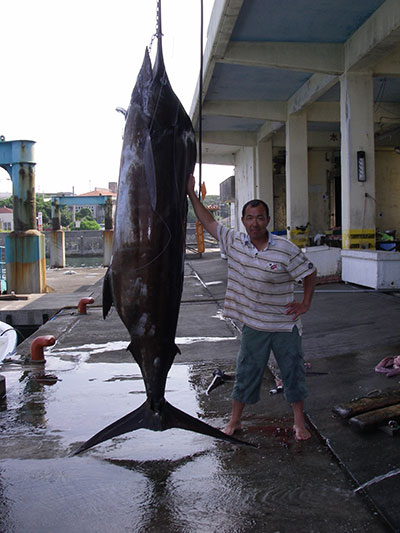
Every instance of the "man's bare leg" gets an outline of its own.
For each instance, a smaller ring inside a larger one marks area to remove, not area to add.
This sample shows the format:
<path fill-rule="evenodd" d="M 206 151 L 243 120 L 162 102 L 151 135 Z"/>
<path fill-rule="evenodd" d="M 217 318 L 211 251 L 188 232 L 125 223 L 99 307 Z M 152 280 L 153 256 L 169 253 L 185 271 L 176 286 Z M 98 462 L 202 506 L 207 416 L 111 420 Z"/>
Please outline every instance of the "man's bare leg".
<path fill-rule="evenodd" d="M 231 418 L 228 424 L 223 430 L 224 433 L 231 436 L 237 431 L 241 429 L 241 417 L 245 404 L 233 399 L 232 402 L 232 411 Z"/>
<path fill-rule="evenodd" d="M 293 410 L 294 420 L 294 424 L 293 428 L 295 432 L 296 440 L 308 440 L 311 436 L 310 432 L 306 429 L 305 425 L 304 412 L 304 404 L 303 400 L 298 402 L 295 402 L 291 404 Z"/>

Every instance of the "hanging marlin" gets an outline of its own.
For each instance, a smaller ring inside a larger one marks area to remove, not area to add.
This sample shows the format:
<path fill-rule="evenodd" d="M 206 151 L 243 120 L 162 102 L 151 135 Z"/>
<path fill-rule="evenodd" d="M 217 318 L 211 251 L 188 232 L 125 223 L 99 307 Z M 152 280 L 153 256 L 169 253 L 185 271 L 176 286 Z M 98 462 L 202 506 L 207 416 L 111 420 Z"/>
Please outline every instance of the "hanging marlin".
<path fill-rule="evenodd" d="M 196 158 L 196 141 L 191 121 L 171 87 L 165 69 L 162 51 L 160 1 L 158 7 L 158 46 L 153 70 L 147 48 L 132 95 L 126 118 L 121 159 L 113 247 L 113 257 L 103 284 L 103 316 L 106 317 L 113 302 L 132 339 L 128 348 L 140 368 L 145 384 L 147 399 L 141 406 L 96 434 L 77 450 L 77 454 L 113 437 L 141 428 L 160 431 L 172 428 L 180 428 L 237 443 L 242 442 L 172 406 L 164 398 L 167 375 L 179 350 L 175 343 L 175 338 L 183 284 L 187 203 L 187 179 L 194 169 Z"/>

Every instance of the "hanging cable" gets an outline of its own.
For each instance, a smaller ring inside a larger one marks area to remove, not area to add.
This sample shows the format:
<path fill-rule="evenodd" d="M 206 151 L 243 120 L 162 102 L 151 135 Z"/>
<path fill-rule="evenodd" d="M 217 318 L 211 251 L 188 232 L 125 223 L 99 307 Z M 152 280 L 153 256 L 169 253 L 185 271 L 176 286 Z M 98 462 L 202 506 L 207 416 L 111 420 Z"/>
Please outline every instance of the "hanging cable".
<path fill-rule="evenodd" d="M 156 11 L 156 29 L 154 34 L 152 35 L 150 43 L 148 47 L 148 50 L 150 54 L 152 48 L 153 42 L 155 38 L 159 39 L 162 37 L 161 18 L 161 0 L 157 0 Z"/>
<path fill-rule="evenodd" d="M 198 144 L 199 150 L 199 155 L 198 159 L 199 163 L 199 198 L 201 198 L 202 174 L 202 104 L 203 82 L 203 0 L 200 0 L 200 8 L 201 12 L 200 17 L 200 63 L 199 86 L 199 115 L 198 122 L 199 126 L 198 130 L 199 140 Z"/>

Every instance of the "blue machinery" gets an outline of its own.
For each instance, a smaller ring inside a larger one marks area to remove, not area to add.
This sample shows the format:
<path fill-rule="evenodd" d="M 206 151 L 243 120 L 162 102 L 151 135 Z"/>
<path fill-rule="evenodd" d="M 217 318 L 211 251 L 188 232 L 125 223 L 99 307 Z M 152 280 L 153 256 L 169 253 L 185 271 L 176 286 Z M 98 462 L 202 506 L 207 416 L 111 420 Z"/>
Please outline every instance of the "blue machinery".
<path fill-rule="evenodd" d="M 84 196 L 80 197 L 72 196 L 63 196 L 53 197 L 51 201 L 52 209 L 52 214 L 53 230 L 59 229 L 61 225 L 60 222 L 60 213 L 59 208 L 62 206 L 77 206 L 100 205 L 104 205 L 105 213 L 105 229 L 112 229 L 112 196 L 101 195 L 99 196 Z"/>
<path fill-rule="evenodd" d="M 46 291 L 46 279 L 45 238 L 43 234 L 37 231 L 36 214 L 35 181 L 34 141 L 25 140 L 13 141 L 6 141 L 0 136 L 0 167 L 5 168 L 11 177 L 13 186 L 13 211 L 14 231 L 7 235 L 5 241 L 5 257 L 7 276 L 7 292 L 26 293 L 42 293 Z M 111 257 L 112 239 L 112 204 L 111 197 L 105 196 L 94 197 L 58 197 L 53 199 L 52 208 L 53 230 L 50 251 L 50 267 L 65 267 L 65 248 L 64 233 L 61 229 L 59 205 L 72 205 L 105 204 L 105 230 L 103 234 L 104 246 L 104 265 L 107 266 Z"/>
<path fill-rule="evenodd" d="M 14 231 L 6 236 L 5 243 L 7 279 L 7 290 L 20 293 L 41 293 L 46 291 L 45 260 L 45 242 L 44 235 L 37 231 L 35 205 L 35 180 L 34 141 L 25 140 L 15 141 L 5 141 L 1 137 L 0 146 L 0 166 L 8 171 L 11 177 L 13 185 L 13 209 Z"/>
<path fill-rule="evenodd" d="M 65 235 L 61 227 L 60 206 L 77 206 L 100 205 L 104 205 L 105 217 L 105 229 L 103 232 L 103 262 L 104 266 L 108 266 L 110 262 L 112 250 L 112 239 L 113 235 L 112 226 L 112 196 L 88 196 L 82 197 L 66 196 L 52 197 L 52 226 L 50 250 L 50 267 L 65 267 Z"/>

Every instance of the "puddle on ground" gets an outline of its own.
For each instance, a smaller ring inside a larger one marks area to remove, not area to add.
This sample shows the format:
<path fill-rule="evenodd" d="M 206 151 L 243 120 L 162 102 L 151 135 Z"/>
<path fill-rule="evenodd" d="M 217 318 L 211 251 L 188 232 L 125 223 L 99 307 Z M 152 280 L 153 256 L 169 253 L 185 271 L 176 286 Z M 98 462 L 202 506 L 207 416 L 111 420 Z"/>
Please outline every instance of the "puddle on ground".
<path fill-rule="evenodd" d="M 49 347 L 44 353 L 56 355 L 79 356 L 81 360 L 86 360 L 93 355 L 98 354 L 103 354 L 107 352 L 111 352 L 126 351 L 129 344 L 127 341 L 116 341 L 100 344 L 94 344 L 94 343 L 73 347 L 75 346 L 63 348 Z M 228 340 L 236 340 L 237 337 L 194 336 L 195 337 L 176 337 L 175 341 L 177 345 L 181 345 L 205 342 L 215 343 L 220 342 L 224 342 Z"/>
<path fill-rule="evenodd" d="M 231 340 L 237 340 L 237 337 L 217 337 L 198 336 L 194 337 L 177 337 L 175 340 L 177 345 L 191 344 L 196 343 L 204 342 L 207 343 L 214 343 L 223 342 Z"/>
<path fill-rule="evenodd" d="M 144 385 L 136 363 L 95 362 L 101 355 L 96 346 L 88 344 L 83 352 L 56 350 L 47 359 L 45 374 L 57 376 L 57 381 L 50 386 L 37 380 L 39 370 L 11 365 L 4 371 L 7 381 L 7 398 L 0 411 L 0 531 L 31 531 L 67 533 L 77 531 L 191 532 L 322 532 L 385 532 L 378 520 L 367 509 L 359 496 L 352 496 L 352 488 L 324 445 L 315 437 L 306 443 L 296 443 L 291 430 L 291 419 L 287 416 L 267 416 L 263 410 L 271 409 L 281 400 L 268 394 L 271 383 L 265 383 L 261 412 L 249 410 L 244 417 L 241 439 L 257 444 L 257 448 L 234 445 L 175 428 L 161 433 L 141 430 L 126 434 L 101 444 L 79 456 L 69 457 L 69 453 L 99 430 L 139 406 L 145 399 Z M 205 392 L 215 366 L 201 363 L 192 365 L 174 364 L 168 376 L 166 397 L 171 404 L 218 427 L 223 427 L 229 417 L 231 386 L 221 387 L 208 397 Z M 68 362 L 67 352 L 74 363 Z"/>

